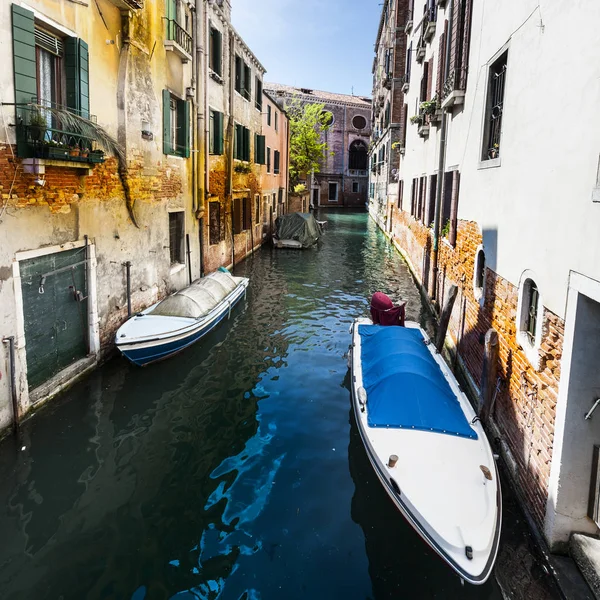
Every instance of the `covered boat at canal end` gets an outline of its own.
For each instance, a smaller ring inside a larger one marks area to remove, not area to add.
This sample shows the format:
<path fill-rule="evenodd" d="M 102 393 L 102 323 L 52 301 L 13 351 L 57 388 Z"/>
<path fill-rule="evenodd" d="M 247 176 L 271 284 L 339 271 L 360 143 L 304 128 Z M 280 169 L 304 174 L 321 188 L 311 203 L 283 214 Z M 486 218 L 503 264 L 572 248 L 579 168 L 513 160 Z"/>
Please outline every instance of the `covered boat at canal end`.
<path fill-rule="evenodd" d="M 276 248 L 289 248 L 302 249 L 309 248 L 315 244 L 322 234 L 322 230 L 321 226 L 311 213 L 301 213 L 297 212 L 282 215 L 277 218 L 275 224 L 276 230 L 273 239 L 273 243 Z"/>
<path fill-rule="evenodd" d="M 454 376 L 418 324 L 406 321 L 406 327 L 374 325 L 369 319 L 358 319 L 353 323 L 351 357 L 353 405 L 360 434 L 371 463 L 389 496 L 406 519 L 439 556 L 464 580 L 472 584 L 483 584 L 491 574 L 499 546 L 502 507 L 500 482 L 493 454 L 481 424 Z"/>
<path fill-rule="evenodd" d="M 164 359 L 184 349 L 198 340 L 216 326 L 220 321 L 229 316 L 234 305 L 244 296 L 249 282 L 247 278 L 233 276 L 225 270 L 216 272 L 194 282 L 188 287 L 175 293 L 131 318 L 118 329 L 115 342 L 118 349 L 130 360 L 137 365 L 142 366 Z"/>

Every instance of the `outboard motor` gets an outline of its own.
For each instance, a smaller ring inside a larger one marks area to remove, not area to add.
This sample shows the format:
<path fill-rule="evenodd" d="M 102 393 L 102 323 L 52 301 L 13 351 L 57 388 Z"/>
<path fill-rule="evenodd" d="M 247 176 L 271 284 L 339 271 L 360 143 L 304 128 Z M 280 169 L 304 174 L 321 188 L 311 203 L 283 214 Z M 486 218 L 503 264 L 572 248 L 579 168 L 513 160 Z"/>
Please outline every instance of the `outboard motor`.
<path fill-rule="evenodd" d="M 406 303 L 404 302 L 397 306 L 395 306 L 389 297 L 385 294 L 381 292 L 377 292 L 372 296 L 370 308 L 371 318 L 374 324 L 386 326 L 404 326 L 405 322 L 405 307 Z"/>

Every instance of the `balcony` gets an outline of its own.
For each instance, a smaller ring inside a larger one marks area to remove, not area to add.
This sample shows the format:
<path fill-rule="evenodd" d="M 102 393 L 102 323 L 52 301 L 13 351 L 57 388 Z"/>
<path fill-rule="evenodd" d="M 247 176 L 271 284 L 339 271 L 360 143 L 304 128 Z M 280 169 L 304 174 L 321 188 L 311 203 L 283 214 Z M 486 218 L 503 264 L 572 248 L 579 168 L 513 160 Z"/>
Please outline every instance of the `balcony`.
<path fill-rule="evenodd" d="M 104 151 L 97 148 L 93 125 L 96 121 L 96 115 L 82 115 L 73 110 L 57 105 L 37 106 L 37 98 L 33 98 L 31 105 L 22 105 L 17 107 L 17 153 L 20 158 L 27 159 L 43 159 L 53 161 L 60 161 L 60 165 L 87 168 L 90 164 L 104 163 Z M 39 165 L 40 161 L 34 161 Z"/>
<path fill-rule="evenodd" d="M 166 38 L 164 44 L 167 51 L 172 51 L 180 57 L 182 62 L 185 63 L 192 60 L 193 44 L 192 38 L 174 19 L 165 19 L 166 23 Z"/>
<path fill-rule="evenodd" d="M 425 57 L 426 51 L 425 45 L 421 45 L 416 47 L 415 59 L 418 63 L 422 63 Z"/>
<path fill-rule="evenodd" d="M 406 94 L 409 90 L 409 76 L 410 75 L 406 74 L 399 78 L 400 80 L 399 82 L 401 86 L 401 89 L 402 93 Z"/>
<path fill-rule="evenodd" d="M 432 18 L 431 13 L 429 16 L 429 20 L 425 23 L 424 28 L 423 37 L 424 41 L 428 43 L 432 40 L 435 35 L 436 29 L 436 24 L 435 17 Z"/>
<path fill-rule="evenodd" d="M 465 90 L 464 89 L 464 79 L 458 69 L 451 71 L 443 87 L 441 102 L 441 107 L 444 109 L 448 108 L 452 106 L 459 105 L 464 103 Z"/>

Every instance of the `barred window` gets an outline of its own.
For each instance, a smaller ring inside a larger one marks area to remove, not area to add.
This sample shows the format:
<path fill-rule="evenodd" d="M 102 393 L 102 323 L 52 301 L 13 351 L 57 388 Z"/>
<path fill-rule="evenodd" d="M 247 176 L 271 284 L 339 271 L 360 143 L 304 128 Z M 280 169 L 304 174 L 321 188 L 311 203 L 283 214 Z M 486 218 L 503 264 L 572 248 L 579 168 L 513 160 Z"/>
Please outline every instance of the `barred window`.
<path fill-rule="evenodd" d="M 500 150 L 505 84 L 507 65 L 507 51 L 490 66 L 486 115 L 486 127 L 484 133 L 484 142 L 482 156 L 482 160 L 488 160 L 500 157 Z"/>

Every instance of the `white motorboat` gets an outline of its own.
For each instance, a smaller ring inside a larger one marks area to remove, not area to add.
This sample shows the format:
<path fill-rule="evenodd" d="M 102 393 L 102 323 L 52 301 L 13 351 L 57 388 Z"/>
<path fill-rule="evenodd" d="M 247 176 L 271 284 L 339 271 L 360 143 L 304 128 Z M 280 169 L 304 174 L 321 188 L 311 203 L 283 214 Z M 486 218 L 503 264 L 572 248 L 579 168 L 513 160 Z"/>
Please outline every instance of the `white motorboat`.
<path fill-rule="evenodd" d="M 361 437 L 372 465 L 386 491 L 401 513 L 428 544 L 464 580 L 472 584 L 483 584 L 492 572 L 499 546 L 502 507 L 500 483 L 494 457 L 480 421 L 452 373 L 418 324 L 407 322 L 405 327 L 375 325 L 368 319 L 357 319 L 352 326 L 351 370 L 353 404 Z"/>

